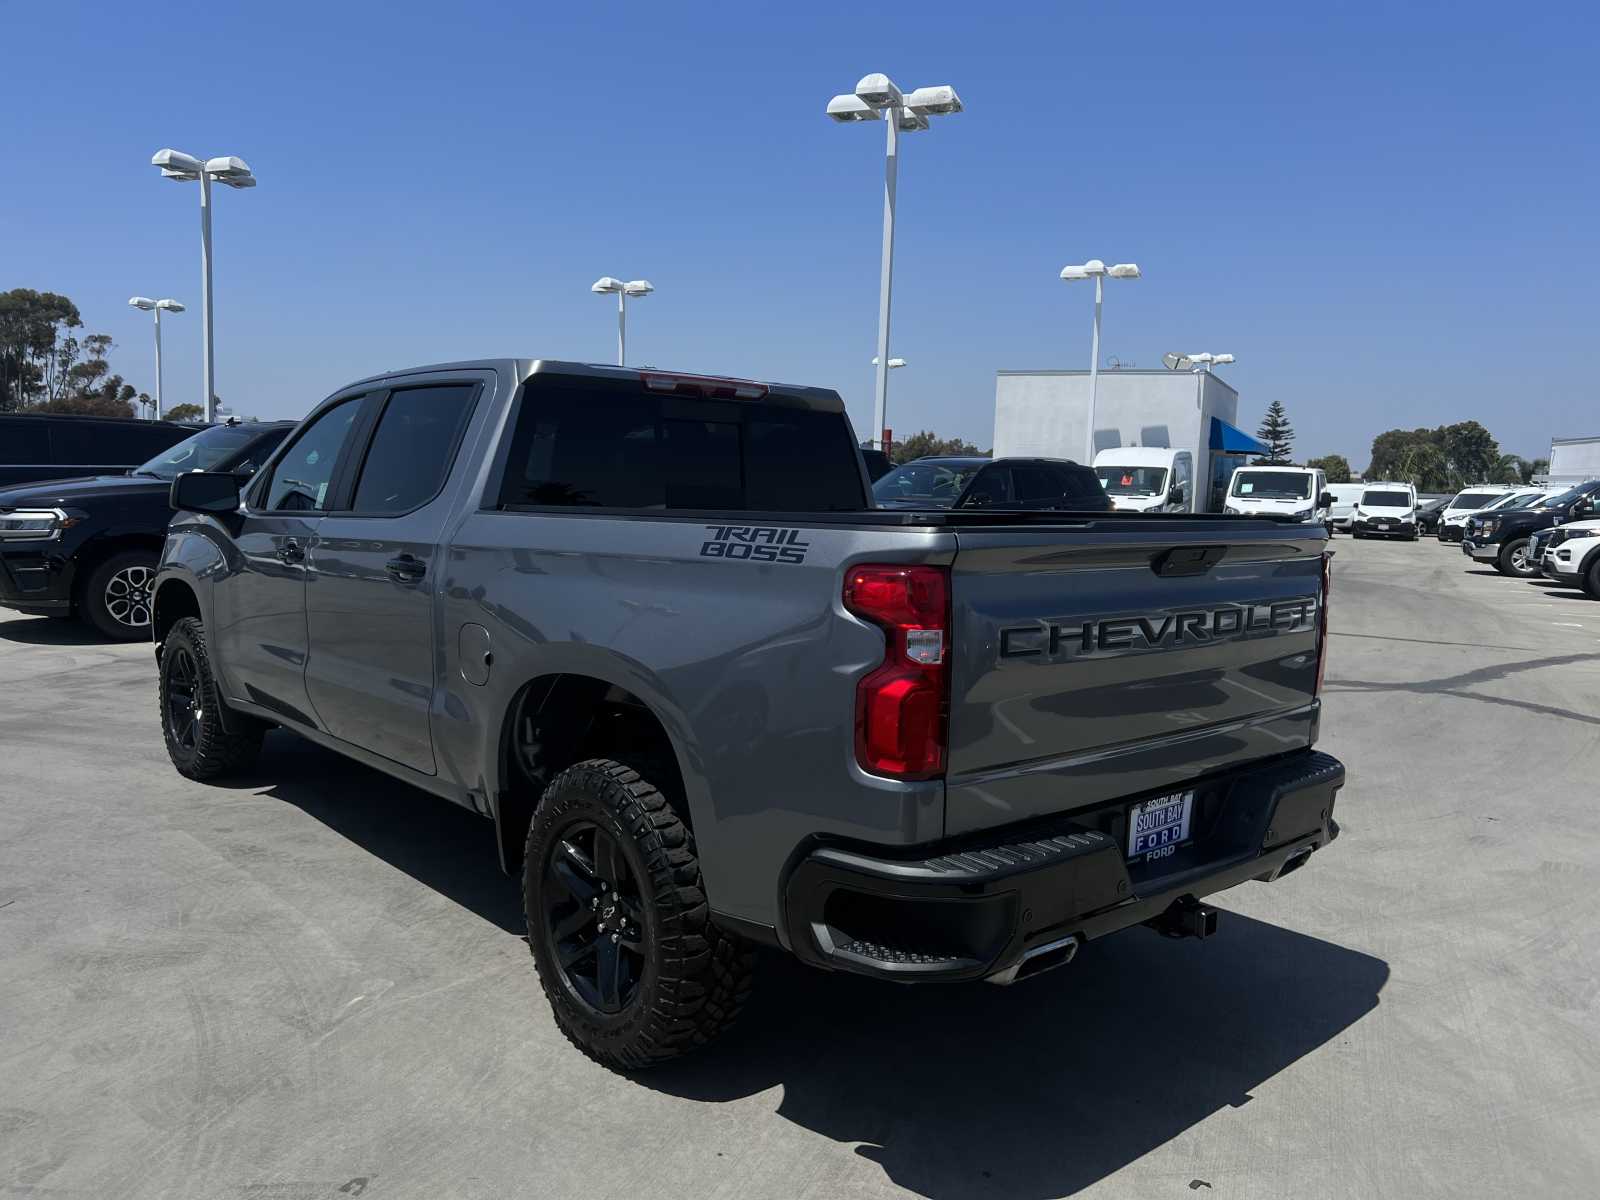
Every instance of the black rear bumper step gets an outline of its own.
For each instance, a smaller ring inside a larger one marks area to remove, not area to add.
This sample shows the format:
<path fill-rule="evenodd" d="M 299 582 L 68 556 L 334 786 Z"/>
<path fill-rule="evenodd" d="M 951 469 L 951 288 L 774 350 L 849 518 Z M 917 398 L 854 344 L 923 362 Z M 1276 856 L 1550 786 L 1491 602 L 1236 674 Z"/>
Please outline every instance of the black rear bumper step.
<path fill-rule="evenodd" d="M 1203 936 L 1215 929 L 1215 912 L 1195 903 L 1205 896 L 1250 879 L 1271 880 L 1298 867 L 1339 833 L 1331 811 L 1346 774 L 1340 761 L 1322 752 L 1304 751 L 1196 782 L 1194 839 L 1161 861 L 1129 864 L 1123 854 L 1126 811 L 1143 796 L 1132 796 L 1064 818 L 905 851 L 890 858 L 888 848 L 821 844 L 800 860 L 788 875 L 783 891 L 786 939 L 797 956 L 814 965 L 903 981 L 1018 978 L 1030 956 L 1054 966 L 1073 957 L 1060 949 L 1144 922 L 1174 936 Z"/>

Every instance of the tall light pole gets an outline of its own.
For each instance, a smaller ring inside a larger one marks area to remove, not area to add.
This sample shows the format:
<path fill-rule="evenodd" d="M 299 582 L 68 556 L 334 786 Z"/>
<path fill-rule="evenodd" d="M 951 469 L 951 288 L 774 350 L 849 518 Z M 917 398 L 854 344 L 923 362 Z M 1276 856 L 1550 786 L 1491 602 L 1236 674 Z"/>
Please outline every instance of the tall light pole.
<path fill-rule="evenodd" d="M 1103 298 L 1103 281 L 1105 277 L 1135 279 L 1141 276 L 1140 268 L 1135 264 L 1117 264 L 1107 268 L 1102 260 L 1094 259 L 1080 265 L 1068 265 L 1061 270 L 1060 277 L 1064 282 L 1093 278 L 1095 283 L 1095 296 L 1091 352 L 1090 391 L 1086 437 L 1086 456 L 1083 463 L 1092 466 L 1095 454 L 1094 441 L 1094 426 L 1096 410 L 1100 335 Z"/>
<path fill-rule="evenodd" d="M 618 300 L 618 366 L 625 366 L 626 314 L 626 302 L 629 297 L 641 298 L 653 292 L 653 285 L 647 280 L 622 281 L 613 277 L 607 276 L 599 279 L 590 287 L 593 293 L 616 293 Z"/>
<path fill-rule="evenodd" d="M 154 327 L 156 382 L 153 419 L 159 420 L 162 412 L 162 359 L 161 336 L 161 315 L 163 311 L 178 313 L 185 311 L 185 306 L 176 300 L 165 298 L 157 300 L 139 296 L 129 298 L 129 305 L 138 309 L 154 312 Z"/>
<path fill-rule="evenodd" d="M 905 96 L 884 73 L 866 75 L 858 83 L 853 94 L 836 95 L 827 103 L 827 115 L 840 124 L 887 119 L 883 233 L 882 241 L 873 444 L 881 448 L 885 424 L 890 363 L 889 350 L 898 141 L 898 134 L 928 129 L 928 117 L 960 113 L 964 107 L 953 86 L 922 87 Z"/>
<path fill-rule="evenodd" d="M 177 181 L 197 181 L 201 184 L 202 292 L 204 419 L 209 425 L 215 417 L 211 229 L 211 184 L 213 180 L 237 189 L 255 187 L 257 182 L 247 164 L 237 157 L 219 156 L 202 161 L 192 156 L 170 149 L 162 149 L 152 157 L 151 164 L 159 168 L 163 177 Z"/>

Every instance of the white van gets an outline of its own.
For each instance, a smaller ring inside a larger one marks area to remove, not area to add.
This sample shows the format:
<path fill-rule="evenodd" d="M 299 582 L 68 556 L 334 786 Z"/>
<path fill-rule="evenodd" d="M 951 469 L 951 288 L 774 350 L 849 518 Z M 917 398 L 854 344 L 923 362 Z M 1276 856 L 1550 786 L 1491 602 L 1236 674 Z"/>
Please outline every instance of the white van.
<path fill-rule="evenodd" d="M 1306 523 L 1319 523 L 1331 529 L 1331 509 L 1333 496 L 1328 492 L 1324 470 L 1289 465 L 1273 466 L 1242 466 L 1233 472 L 1225 500 L 1224 513 L 1243 515 L 1276 515 L 1289 516 Z"/>
<path fill-rule="evenodd" d="M 1408 540 L 1417 540 L 1416 514 L 1417 496 L 1414 486 L 1408 482 L 1372 482 L 1364 485 L 1352 515 L 1351 532 L 1356 539 L 1371 536 L 1402 537 Z"/>
<path fill-rule="evenodd" d="M 1349 531 L 1353 516 L 1354 509 L 1366 485 L 1361 483 L 1334 483 L 1328 485 L 1327 489 L 1334 499 L 1331 508 L 1331 520 L 1335 529 Z"/>
<path fill-rule="evenodd" d="M 1194 512 L 1195 491 L 1192 453 L 1187 450 L 1162 447 L 1120 447 L 1102 450 L 1095 455 L 1093 470 L 1117 510 L 1149 512 Z"/>

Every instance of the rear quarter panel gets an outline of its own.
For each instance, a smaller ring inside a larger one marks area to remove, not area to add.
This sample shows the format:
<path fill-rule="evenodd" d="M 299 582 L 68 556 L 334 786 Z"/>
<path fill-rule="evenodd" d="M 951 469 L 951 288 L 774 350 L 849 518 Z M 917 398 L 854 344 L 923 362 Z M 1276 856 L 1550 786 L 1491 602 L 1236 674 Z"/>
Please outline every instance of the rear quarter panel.
<path fill-rule="evenodd" d="M 882 632 L 845 612 L 839 601 L 844 568 L 853 561 L 949 562 L 955 545 L 952 535 L 934 530 L 821 527 L 776 520 L 738 526 L 782 530 L 805 548 L 800 564 L 731 559 L 711 550 L 722 526 L 702 518 L 597 516 L 559 513 L 478 511 L 464 519 L 446 555 L 440 600 L 446 664 L 433 717 L 440 769 L 493 798 L 500 787 L 500 738 L 516 697 L 529 680 L 553 673 L 581 673 L 626 688 L 654 710 L 676 747 L 711 904 L 720 912 L 769 925 L 777 923 L 777 888 L 787 859 L 808 835 L 834 834 L 884 843 L 923 842 L 942 833 L 942 782 L 907 784 L 866 776 L 854 764 L 854 691 L 858 678 L 882 660 Z M 487 684 L 474 686 L 462 673 L 458 632 L 469 622 L 487 629 L 494 660 Z"/>

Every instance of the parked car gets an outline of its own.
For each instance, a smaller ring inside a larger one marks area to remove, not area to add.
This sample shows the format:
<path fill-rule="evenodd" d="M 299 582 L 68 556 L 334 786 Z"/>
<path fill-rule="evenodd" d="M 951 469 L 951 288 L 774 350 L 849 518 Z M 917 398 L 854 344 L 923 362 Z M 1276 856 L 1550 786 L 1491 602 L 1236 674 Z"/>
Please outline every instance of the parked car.
<path fill-rule="evenodd" d="M 1465 523 L 1471 515 L 1496 503 L 1508 501 L 1518 490 L 1502 486 L 1488 485 L 1465 489 L 1455 495 L 1443 508 L 1437 528 L 1437 537 L 1442 542 L 1461 542 Z"/>
<path fill-rule="evenodd" d="M 1525 578 L 1536 577 L 1540 572 L 1539 562 L 1530 552 L 1530 537 L 1539 531 L 1582 519 L 1595 512 L 1600 491 L 1600 479 L 1593 479 L 1562 493 L 1547 497 L 1531 507 L 1475 514 L 1467 523 L 1463 543 L 1463 553 L 1477 560 L 1492 562 L 1502 574 Z"/>
<path fill-rule="evenodd" d="M 1414 486 L 1406 482 L 1383 482 L 1364 486 L 1358 501 L 1352 512 L 1351 531 L 1354 538 L 1373 537 L 1400 537 L 1414 541 L 1417 537 L 1416 508 L 1416 494 Z"/>
<path fill-rule="evenodd" d="M 1223 510 L 1225 514 L 1286 516 L 1300 522 L 1320 524 L 1332 535 L 1331 516 L 1333 496 L 1327 489 L 1324 470 L 1291 466 L 1247 466 L 1236 468 L 1232 474 Z"/>
<path fill-rule="evenodd" d="M 1600 599 L 1600 552 L 1600 518 L 1575 521 L 1535 535 L 1537 542 L 1530 540 L 1529 558 L 1539 562 L 1542 571 L 1551 581 L 1561 585 L 1581 587 L 1591 598 Z M 1542 550 L 1537 547 L 1546 542 L 1548 547 Z"/>
<path fill-rule="evenodd" d="M 1366 485 L 1361 483 L 1329 483 L 1326 488 L 1332 497 L 1330 509 L 1330 521 L 1335 530 L 1349 531 L 1353 518 L 1354 508 Z"/>
<path fill-rule="evenodd" d="M 861 451 L 868 475 L 870 481 L 875 481 L 881 478 L 894 468 L 888 455 L 884 451 L 864 446 Z"/>
<path fill-rule="evenodd" d="M 1444 507 L 1453 497 L 1434 497 L 1419 502 L 1416 511 L 1417 531 L 1419 535 L 1436 536 Z"/>
<path fill-rule="evenodd" d="M 1035 458 L 926 457 L 901 465 L 871 485 L 875 506 L 894 509 L 990 508 L 1046 510 L 1109 511 L 1113 505 L 1092 471 L 1072 461 Z"/>
<path fill-rule="evenodd" d="M 121 640 L 150 638 L 150 586 L 172 512 L 168 502 L 171 482 L 180 472 L 194 470 L 224 471 L 246 479 L 293 427 L 293 422 L 235 423 L 209 427 L 162 451 L 130 473 L 27 484 L 0 490 L 0 606 L 27 613 L 82 618 L 105 636 Z"/>
<path fill-rule="evenodd" d="M 321 403 L 245 487 L 233 473 L 181 474 L 155 592 L 159 720 L 174 767 L 200 781 L 246 769 L 273 724 L 491 818 L 506 871 L 520 875 L 533 959 L 559 1026 L 581 1049 L 611 1068 L 642 1068 L 708 1042 L 732 1021 L 751 988 L 752 942 L 776 947 L 816 967 L 899 981 L 1016 980 L 1070 961 L 1082 943 L 1143 922 L 1173 936 L 1205 936 L 1219 919 L 1203 898 L 1246 879 L 1276 880 L 1333 840 L 1342 764 L 1317 751 L 1328 567 L 1321 533 L 1276 521 L 982 509 L 875 510 L 842 400 L 824 389 L 556 362 L 496 360 L 401 371 L 348 386 Z"/>
<path fill-rule="evenodd" d="M 169 422 L 51 413 L 9 413 L 0 415 L 0 487 L 44 480 L 123 473 L 194 433 L 196 426 Z"/>
<path fill-rule="evenodd" d="M 1193 455 L 1187 450 L 1162 447 L 1117 447 L 1100 451 L 1095 455 L 1093 472 L 1115 509 L 1122 511 L 1151 512 L 1176 512 L 1195 511 Z"/>

